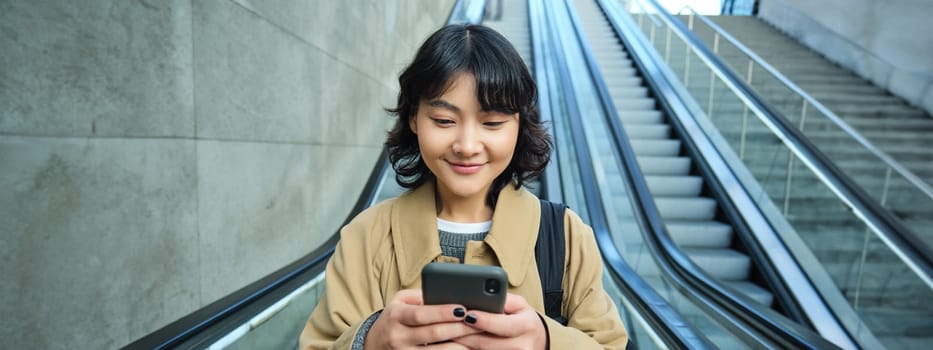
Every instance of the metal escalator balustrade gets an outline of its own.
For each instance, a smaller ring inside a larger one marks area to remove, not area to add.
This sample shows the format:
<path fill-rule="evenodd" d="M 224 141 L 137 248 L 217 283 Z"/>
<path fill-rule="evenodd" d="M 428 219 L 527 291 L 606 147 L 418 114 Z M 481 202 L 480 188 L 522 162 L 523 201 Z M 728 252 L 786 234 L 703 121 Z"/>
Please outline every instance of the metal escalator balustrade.
<path fill-rule="evenodd" d="M 933 337 L 928 330 L 933 322 L 933 311 L 925 301 L 933 298 L 930 280 L 930 256 L 925 246 L 890 213 L 886 211 L 840 170 L 805 137 L 806 132 L 835 128 L 836 122 L 820 121 L 814 104 L 802 101 L 789 115 L 765 103 L 747 84 L 768 76 L 755 66 L 737 73 L 728 69 L 713 54 L 726 51 L 726 40 L 713 38 L 713 48 L 705 47 L 683 24 L 664 12 L 651 1 L 644 1 L 653 11 L 638 16 L 642 30 L 676 73 L 693 94 L 712 123 L 710 129 L 718 129 L 749 168 L 748 177 L 762 184 L 758 197 L 763 205 L 770 203 L 782 212 L 793 229 L 782 236 L 824 295 L 838 294 L 843 298 L 827 298 L 836 314 L 860 346 L 868 348 L 924 348 Z M 881 199 L 891 195 L 892 186 L 882 191 Z M 853 146 L 856 151 L 865 147 Z"/>
<path fill-rule="evenodd" d="M 760 312 L 740 298 L 733 297 L 734 293 L 724 290 L 718 286 L 718 282 L 714 282 L 697 268 L 683 253 L 679 253 L 674 257 L 668 259 L 677 260 L 687 260 L 672 262 L 671 264 L 676 267 L 685 268 L 695 270 L 682 275 L 691 283 L 699 283 L 714 292 L 707 291 L 705 296 L 699 296 L 701 293 L 690 294 L 696 299 L 706 303 L 704 306 L 708 310 L 716 310 L 712 314 L 730 314 L 727 316 L 720 316 L 726 323 L 730 323 L 728 326 L 737 333 L 744 333 L 743 336 L 751 339 L 744 339 L 755 346 L 761 346 L 762 342 L 776 342 L 774 344 L 785 344 L 782 346 L 807 347 L 814 347 L 832 346 L 817 335 L 811 332 L 801 328 L 792 322 L 785 321 L 784 324 L 774 323 L 771 319 L 778 315 L 774 313 Z M 647 107 L 653 104 L 651 100 L 645 95 L 645 90 L 637 87 L 621 87 L 623 94 L 621 98 L 633 105 L 641 104 Z M 596 135 L 595 139 L 606 139 L 608 138 L 603 131 L 603 135 L 597 135 L 606 128 L 597 125 L 605 123 L 599 118 L 586 120 L 586 125 L 591 127 L 593 131 L 587 130 L 590 135 Z M 626 75 L 630 75 L 634 73 L 634 69 L 629 65 L 624 64 L 610 67 L 610 71 Z M 623 111 L 617 111 L 610 101 L 607 105 L 606 101 L 612 100 L 608 93 L 603 93 L 601 90 L 599 95 L 606 95 L 603 101 L 605 110 L 612 111 L 610 114 L 616 115 L 616 111 L 621 115 Z M 631 251 L 636 251 L 641 247 L 637 244 L 632 243 L 638 241 L 637 234 L 633 235 L 629 235 L 624 241 L 626 246 L 630 246 Z M 612 194 L 616 198 L 608 198 L 607 202 L 619 203 L 620 196 L 625 196 L 625 190 L 614 190 Z M 632 162 L 621 167 L 627 172 L 633 172 L 633 169 L 640 167 L 634 161 L 635 157 L 632 155 L 629 157 Z M 590 105 L 582 107 L 591 114 L 599 114 L 594 111 L 600 109 L 598 101 L 591 103 L 597 106 Z M 609 155 L 613 154 L 612 146 L 607 147 L 609 148 L 597 149 L 594 154 Z M 630 229 L 627 231 L 640 232 L 635 230 L 630 230 L 634 224 L 623 219 L 618 225 Z M 642 201 L 647 202 L 652 202 L 650 195 L 646 188 L 639 195 L 643 196 Z M 665 230 L 662 224 L 657 223 L 656 231 L 656 236 L 668 236 L 665 231 L 662 235 L 660 232 Z M 613 128 L 617 137 L 625 138 L 624 133 L 620 128 Z M 729 295 L 730 302 L 723 303 L 722 300 L 712 301 L 716 298 L 722 298 L 726 295 Z M 618 170 L 605 177 L 614 179 L 620 176 Z M 734 305 L 742 305 L 743 310 L 736 312 L 735 310 L 725 311 L 727 309 L 736 307 Z M 638 85 L 637 77 L 623 78 L 623 80 L 634 81 L 635 85 Z M 660 112 L 654 110 L 655 118 L 660 120 Z M 640 259 L 635 265 L 637 269 L 645 259 Z M 682 282 L 677 286 L 682 289 L 687 282 Z M 749 325 L 754 325 L 758 329 L 752 330 L 748 329 Z M 741 346 L 734 343 L 724 346 L 729 347 Z M 594 73 L 594 79 L 599 80 L 598 77 L 602 74 Z M 598 94 L 590 93 L 582 93 L 586 96 L 592 96 Z M 625 218 L 625 214 L 623 213 L 615 218 Z M 617 45 L 617 39 L 609 37 L 609 42 L 615 40 Z M 587 22 L 591 22 L 592 18 L 584 18 Z M 610 181 L 607 185 L 611 188 L 612 182 Z M 617 117 L 610 118 L 610 123 Z M 632 95 L 641 97 L 633 99 Z M 671 244 L 674 251 L 678 249 Z M 582 3 L 581 7 L 585 7 L 586 3 Z M 604 160 L 607 164 L 611 164 L 611 159 L 609 162 Z M 625 233 L 626 229 L 623 229 L 619 231 Z M 713 299 L 710 299 L 709 295 L 714 295 Z M 746 320 L 738 320 L 738 318 L 746 318 Z M 638 150 L 637 146 L 633 143 L 637 152 Z M 639 173 L 635 178 L 641 178 Z M 618 144 L 628 143 L 623 141 Z M 689 162 L 684 166 L 689 167 Z M 674 148 L 680 148 L 676 144 Z M 648 207 L 654 204 L 647 205 L 642 204 Z M 772 329 L 780 329 L 778 332 Z M 702 312 L 698 312 L 695 314 L 702 314 Z M 623 95 L 628 92 L 630 95 Z M 607 166 L 607 168 L 612 168 L 612 166 Z M 649 240 L 654 238 L 648 237 Z M 604 188 L 604 196 L 606 191 Z M 669 237 L 665 238 L 669 241 Z"/>
<path fill-rule="evenodd" d="M 592 157 L 580 124 L 580 115 L 585 108 L 578 104 L 579 98 L 588 94 L 579 90 L 568 68 L 567 50 L 562 46 L 577 41 L 566 32 L 565 13 L 561 6 L 549 1 L 533 0 L 532 4 L 534 17 L 538 26 L 535 53 L 548 52 L 552 55 L 542 55 L 536 66 L 541 73 L 537 78 L 540 90 L 542 113 L 550 112 L 555 140 L 556 153 L 561 155 L 560 168 L 565 203 L 575 210 L 592 226 L 606 267 L 604 280 L 615 283 L 606 283 L 607 292 L 614 293 L 614 286 L 627 293 L 628 298 L 619 299 L 624 319 L 636 346 L 643 349 L 664 348 L 681 348 L 698 349 L 713 348 L 712 344 L 692 326 L 693 321 L 684 319 L 656 292 L 626 264 L 616 247 L 618 242 L 609 230 L 606 213 L 596 182 Z M 540 29 L 541 23 L 546 23 L 544 30 Z"/>
<path fill-rule="evenodd" d="M 561 155 L 549 164 L 546 193 L 559 195 L 586 220 L 590 219 L 604 263 L 604 288 L 616 302 L 629 334 L 629 348 L 652 349 L 701 349 L 712 348 L 711 344 L 689 324 L 648 284 L 629 267 L 619 254 L 605 224 L 605 215 L 600 206 L 592 206 L 589 200 L 597 197 L 592 191 L 592 178 L 586 177 L 586 165 L 577 164 L 579 159 L 590 159 L 580 141 L 569 135 L 567 116 L 579 113 L 573 108 L 575 101 L 568 90 L 568 75 L 552 10 L 545 1 L 532 0 L 529 5 L 534 40 L 535 70 L 536 81 L 539 87 L 539 104 L 542 117 L 549 124 L 549 128 L 555 140 L 554 155 Z M 590 185 L 581 191 L 583 184 Z"/>
<path fill-rule="evenodd" d="M 577 1 L 579 13 L 601 74 L 607 85 L 614 106 L 635 152 L 646 181 L 668 229 L 674 240 L 697 264 L 720 280 L 766 306 L 772 306 L 773 296 L 771 292 L 750 281 L 752 266 L 750 257 L 746 254 L 731 248 L 734 237 L 733 224 L 725 222 L 716 215 L 721 212 L 716 198 L 712 198 L 701 174 L 696 173 L 691 155 L 681 151 L 685 147 L 679 137 L 658 107 L 613 29 L 595 1 Z"/>

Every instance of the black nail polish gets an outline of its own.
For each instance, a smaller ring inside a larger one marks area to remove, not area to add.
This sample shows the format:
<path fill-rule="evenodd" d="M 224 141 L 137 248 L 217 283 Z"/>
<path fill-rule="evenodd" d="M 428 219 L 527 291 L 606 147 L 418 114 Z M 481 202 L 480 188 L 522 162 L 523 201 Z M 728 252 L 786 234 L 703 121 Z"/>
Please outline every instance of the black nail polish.
<path fill-rule="evenodd" d="M 465 309 L 461 308 L 457 307 L 459 308 L 455 308 L 453 311 L 454 316 L 459 318 L 464 317 L 465 313 Z"/>
<path fill-rule="evenodd" d="M 471 314 L 469 315 L 467 315 L 464 320 L 468 323 L 471 324 L 475 324 L 477 320 L 475 316 Z"/>

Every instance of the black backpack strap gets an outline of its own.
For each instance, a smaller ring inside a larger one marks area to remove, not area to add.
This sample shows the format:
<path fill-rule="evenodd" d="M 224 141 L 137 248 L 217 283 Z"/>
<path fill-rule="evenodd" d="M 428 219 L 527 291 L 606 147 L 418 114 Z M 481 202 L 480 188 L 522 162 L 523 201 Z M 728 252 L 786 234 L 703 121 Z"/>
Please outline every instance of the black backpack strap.
<path fill-rule="evenodd" d="M 567 325 L 568 320 L 561 315 L 561 308 L 563 292 L 561 288 L 565 264 L 564 213 L 566 206 L 548 201 L 540 200 L 541 206 L 540 226 L 535 247 L 535 257 L 542 288 L 546 315 L 563 325 Z"/>

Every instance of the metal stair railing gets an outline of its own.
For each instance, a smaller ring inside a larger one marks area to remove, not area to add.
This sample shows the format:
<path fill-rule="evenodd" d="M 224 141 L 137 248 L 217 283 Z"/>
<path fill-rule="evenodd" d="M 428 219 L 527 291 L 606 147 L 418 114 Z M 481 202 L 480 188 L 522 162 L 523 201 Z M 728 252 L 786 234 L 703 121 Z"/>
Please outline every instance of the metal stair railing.
<path fill-rule="evenodd" d="M 804 348 L 824 348 L 833 346 L 817 334 L 770 310 L 749 302 L 721 284 L 703 271 L 673 242 L 663 223 L 642 175 L 639 165 L 630 149 L 629 142 L 607 88 L 593 56 L 587 48 L 584 54 L 592 79 L 596 85 L 602 106 L 615 146 L 622 154 L 622 172 L 629 174 L 631 184 L 628 192 L 637 197 L 646 216 L 653 219 L 646 220 L 652 227 L 646 241 L 655 250 L 660 264 L 677 276 L 665 275 L 688 291 L 688 295 L 697 300 L 699 305 L 708 310 L 734 331 L 745 333 L 745 339 L 765 340 L 783 347 Z M 671 82 L 660 77 L 656 61 L 649 55 L 647 43 L 637 40 L 639 35 L 635 25 L 626 21 L 622 13 L 606 1 L 599 3 L 615 30 L 629 49 L 629 56 L 633 59 L 653 90 L 657 91 L 659 101 L 667 112 L 676 121 L 689 118 L 688 108 L 678 101 L 680 97 L 672 92 Z M 719 169 L 717 174 L 728 172 L 728 167 L 722 162 L 712 162 L 719 155 L 708 141 L 695 147 L 703 149 L 700 163 L 711 162 Z M 739 220 L 747 220 L 759 230 L 771 229 L 751 212 L 755 204 L 741 208 L 741 214 L 750 216 Z M 836 322 L 832 315 L 817 313 L 821 316 L 812 320 L 829 327 Z M 726 191 L 731 200 L 742 200 L 741 189 L 731 184 Z M 577 28 L 581 46 L 588 47 L 586 41 Z M 806 279 L 801 274 L 790 277 L 783 275 L 784 279 Z M 819 309 L 815 304 L 822 301 L 812 298 L 807 302 Z M 678 124 L 680 129 L 689 129 L 693 127 Z M 770 251 L 777 251 L 772 240 Z M 688 131 L 684 134 L 694 134 Z"/>
<path fill-rule="evenodd" d="M 789 193 L 793 187 L 795 162 L 803 163 L 813 176 L 835 195 L 861 221 L 869 228 L 871 233 L 883 241 L 917 276 L 928 287 L 933 288 L 933 254 L 927 246 L 888 211 L 881 207 L 840 170 L 799 131 L 801 125 L 806 125 L 806 113 L 798 120 L 790 120 L 768 105 L 704 46 L 680 23 L 664 12 L 659 16 L 665 24 L 668 34 L 664 44 L 665 62 L 670 65 L 671 33 L 676 35 L 689 52 L 685 60 L 683 79 L 688 86 L 690 78 L 691 54 L 695 54 L 699 60 L 710 68 L 710 92 L 706 113 L 716 123 L 715 115 L 717 104 L 714 100 L 721 97 L 715 95 L 717 82 L 735 96 L 742 106 L 742 131 L 738 141 L 738 151 L 741 158 L 748 143 L 747 138 L 751 120 L 748 116 L 749 112 L 782 143 L 791 154 L 786 160 L 786 184 L 782 193 L 772 196 L 783 203 L 778 203 L 786 216 L 792 209 L 793 204 Z M 641 0 L 660 9 L 654 0 Z"/>
<path fill-rule="evenodd" d="M 808 124 L 806 109 L 810 102 L 802 103 L 803 113 L 795 120 L 789 120 L 780 112 L 766 103 L 746 83 L 749 78 L 743 79 L 730 69 L 682 23 L 666 12 L 653 0 L 642 0 L 661 20 L 665 38 L 657 39 L 655 23 L 640 20 L 641 30 L 653 39 L 652 43 L 686 86 L 709 89 L 693 95 L 706 104 L 703 111 L 711 122 L 708 132 L 722 132 L 731 147 L 750 165 L 766 165 L 765 170 L 751 173 L 747 176 L 762 184 L 758 200 L 761 204 L 778 206 L 800 237 L 784 236 L 785 240 L 796 240 L 794 253 L 812 278 L 831 277 L 831 286 L 846 294 L 845 305 L 837 303 L 832 308 L 855 310 L 862 316 L 872 312 L 870 303 L 885 302 L 884 307 L 894 307 L 906 312 L 917 308 L 908 300 L 927 300 L 933 296 L 930 249 L 895 217 L 867 194 L 846 175 L 801 132 Z M 860 318 L 841 317 L 848 331 L 863 347 L 881 347 L 878 341 Z M 872 274 L 907 276 L 899 279 L 897 284 L 879 282 Z M 671 56 L 679 50 L 685 54 L 676 60 Z M 814 264 L 826 265 L 826 270 L 810 268 Z M 756 157 L 748 156 L 754 151 L 760 152 Z M 885 294 L 882 299 L 870 299 Z M 839 260 L 851 265 L 840 265 Z"/>
<path fill-rule="evenodd" d="M 827 120 L 840 131 L 851 139 L 850 145 L 861 147 L 865 152 L 874 156 L 878 163 L 884 164 L 883 174 L 885 179 L 880 188 L 872 186 L 875 184 L 862 184 L 863 188 L 876 190 L 869 193 L 885 207 L 893 208 L 893 204 L 887 204 L 891 188 L 897 186 L 911 190 L 923 195 L 922 202 L 913 204 L 933 209 L 933 187 L 888 154 L 876 146 L 830 109 L 733 36 L 720 26 L 705 16 L 696 12 L 691 6 L 686 6 L 682 9 L 689 10 L 687 26 L 689 30 L 694 31 L 694 18 L 698 18 L 714 32 L 712 52 L 717 55 L 722 48 L 720 37 L 724 39 L 742 54 L 747 57 L 746 79 L 745 83 L 751 85 L 755 74 L 756 65 L 762 69 L 776 82 L 800 98 L 798 103 L 793 103 L 800 106 L 798 115 L 802 118 L 809 118 L 814 117 L 811 108 L 816 112 L 815 118 L 821 117 Z M 799 128 L 801 132 L 805 134 L 813 129 Z"/>
<path fill-rule="evenodd" d="M 672 126 L 680 136 L 688 153 L 693 155 L 695 166 L 704 177 L 712 196 L 716 198 L 723 211 L 722 215 L 730 218 L 737 236 L 751 252 L 756 253 L 753 259 L 762 271 L 770 271 L 773 275 L 764 272 L 762 277 L 770 280 L 768 284 L 785 305 L 785 311 L 791 319 L 763 313 L 756 304 L 745 302 L 709 277 L 695 278 L 696 283 L 704 284 L 711 295 L 728 310 L 737 314 L 747 322 L 773 338 L 788 339 L 799 337 L 797 328 L 785 327 L 784 323 L 796 321 L 805 326 L 813 326 L 828 338 L 846 347 L 852 344 L 845 332 L 810 281 L 782 243 L 775 229 L 747 191 L 739 183 L 728 162 L 698 125 L 687 101 L 680 101 L 684 97 L 674 93 L 666 93 L 677 89 L 677 80 L 666 79 L 654 57 L 650 55 L 650 47 L 640 34 L 633 20 L 610 1 L 597 1 L 618 35 L 627 48 L 630 57 L 641 70 L 648 86 L 652 87 Z M 600 88 L 606 116 L 618 144 L 626 143 L 626 136 L 609 93 Z M 605 85 L 597 64 L 592 57 L 590 64 L 591 75 L 600 86 Z M 638 163 L 630 163 L 625 168 L 638 168 Z M 792 347 L 806 347 L 805 342 Z M 666 234 L 662 229 L 655 234 Z"/>

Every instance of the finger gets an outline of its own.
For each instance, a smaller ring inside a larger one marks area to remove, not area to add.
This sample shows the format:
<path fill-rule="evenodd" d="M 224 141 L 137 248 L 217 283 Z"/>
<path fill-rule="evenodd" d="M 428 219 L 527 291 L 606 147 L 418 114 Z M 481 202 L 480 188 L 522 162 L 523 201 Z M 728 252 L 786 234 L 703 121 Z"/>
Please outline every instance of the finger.
<path fill-rule="evenodd" d="M 467 315 L 464 319 L 464 322 L 474 328 L 479 329 L 496 336 L 509 337 L 515 337 L 530 331 L 534 327 L 536 327 L 542 322 L 535 311 L 527 308 L 526 310 L 516 314 L 508 315 L 483 312 L 484 311 L 469 311 Z"/>
<path fill-rule="evenodd" d="M 504 309 L 504 314 L 512 314 L 517 313 L 523 310 L 531 307 L 525 299 L 521 296 L 516 294 L 508 293 L 506 299 Z"/>
<path fill-rule="evenodd" d="M 431 344 L 424 346 L 424 348 L 434 350 L 471 350 L 471 348 L 455 342 L 442 342 L 444 343 Z"/>
<path fill-rule="evenodd" d="M 430 344 L 448 341 L 453 339 L 484 332 L 481 330 L 473 328 L 461 322 L 452 322 L 450 323 L 441 323 L 418 327 L 414 328 L 410 330 L 410 339 L 419 344 Z"/>
<path fill-rule="evenodd" d="M 406 289 L 397 291 L 391 299 L 390 303 L 399 303 L 411 305 L 422 305 L 423 303 L 422 291 L 419 289 Z"/>
<path fill-rule="evenodd" d="M 463 346 L 470 349 L 490 349 L 503 346 L 502 342 L 506 339 L 483 332 L 452 339 L 452 342 Z"/>
<path fill-rule="evenodd" d="M 443 323 L 450 322 L 461 323 L 462 320 L 466 313 L 465 309 L 461 305 L 453 304 L 445 304 L 443 305 L 408 305 L 399 309 L 398 314 L 398 321 L 404 325 L 412 327 L 428 325 L 438 323 Z"/>

